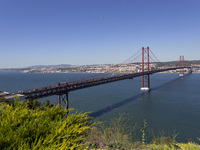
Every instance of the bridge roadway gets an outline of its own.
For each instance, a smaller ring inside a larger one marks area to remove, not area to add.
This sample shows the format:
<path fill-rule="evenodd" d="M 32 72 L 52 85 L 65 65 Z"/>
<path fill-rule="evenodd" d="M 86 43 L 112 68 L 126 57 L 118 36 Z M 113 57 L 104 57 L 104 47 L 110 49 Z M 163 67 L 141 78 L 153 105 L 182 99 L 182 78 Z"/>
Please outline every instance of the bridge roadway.
<path fill-rule="evenodd" d="M 67 82 L 69 83 L 53 86 L 48 86 L 46 87 L 29 90 L 18 92 L 14 93 L 16 94 L 20 94 L 24 95 L 26 99 L 35 99 L 56 95 L 68 94 L 68 92 L 74 91 L 85 88 L 99 85 L 117 81 L 127 79 L 131 79 L 135 77 L 139 77 L 139 76 L 151 74 L 161 72 L 172 70 L 180 69 L 185 68 L 190 68 L 188 67 L 178 67 L 174 68 L 171 68 L 155 70 L 147 72 L 132 73 L 120 75 L 116 75 L 116 76 L 100 78 L 74 82 Z"/>

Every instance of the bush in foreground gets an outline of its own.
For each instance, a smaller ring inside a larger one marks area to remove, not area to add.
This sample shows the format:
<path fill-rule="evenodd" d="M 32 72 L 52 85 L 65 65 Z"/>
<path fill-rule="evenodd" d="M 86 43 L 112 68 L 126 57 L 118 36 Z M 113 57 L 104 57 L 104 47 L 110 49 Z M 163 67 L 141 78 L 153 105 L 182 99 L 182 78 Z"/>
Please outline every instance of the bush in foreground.
<path fill-rule="evenodd" d="M 62 109 L 61 110 L 58 106 L 54 106 L 50 108 L 46 108 L 45 111 L 34 109 L 29 109 L 27 104 L 24 105 L 16 100 L 13 107 L 6 104 L 2 104 L 0 116 L 0 148 L 3 149 L 59 149 L 78 149 L 85 145 L 83 141 L 85 135 L 85 131 L 91 127 L 95 123 L 89 123 L 90 117 L 85 113 L 79 113 L 71 114 L 66 118 L 66 110 Z"/>
<path fill-rule="evenodd" d="M 199 145 L 195 143 L 190 142 L 188 143 L 178 143 L 175 145 L 170 145 L 172 146 L 166 145 L 162 145 L 150 144 L 144 147 L 147 147 L 144 149 L 153 150 L 200 150 L 200 145 Z"/>
<path fill-rule="evenodd" d="M 86 132 L 87 134 L 85 141 L 88 143 L 89 143 L 89 148 L 98 148 L 117 149 L 131 149 L 136 148 L 142 145 L 140 142 L 137 142 L 133 143 L 132 137 L 132 133 L 136 128 L 136 123 L 133 127 L 131 123 L 130 125 L 128 121 L 123 115 L 125 114 L 123 114 L 118 117 L 120 118 L 114 118 L 110 120 L 112 121 L 102 123 L 98 126 L 100 127 L 94 127 L 89 130 Z"/>

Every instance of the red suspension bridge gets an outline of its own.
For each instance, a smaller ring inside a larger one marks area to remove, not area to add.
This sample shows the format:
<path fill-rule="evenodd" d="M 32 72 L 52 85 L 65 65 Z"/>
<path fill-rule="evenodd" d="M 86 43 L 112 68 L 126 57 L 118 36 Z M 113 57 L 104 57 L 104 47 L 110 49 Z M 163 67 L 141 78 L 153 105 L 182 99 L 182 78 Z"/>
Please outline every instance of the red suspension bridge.
<path fill-rule="evenodd" d="M 104 73 L 92 75 L 80 80 L 65 82 L 58 82 L 58 84 L 53 86 L 48 86 L 40 88 L 17 92 L 14 94 L 20 94 L 24 95 L 26 99 L 36 99 L 50 96 L 54 95 L 58 95 L 58 102 L 60 106 L 62 101 L 65 103 L 67 108 L 69 107 L 69 103 L 68 94 L 69 92 L 78 90 L 99 85 L 113 82 L 128 79 L 132 79 L 136 77 L 142 76 L 142 85 L 141 90 L 149 91 L 150 89 L 150 75 L 156 73 L 168 71 L 173 70 L 179 70 L 180 77 L 181 76 L 183 76 L 183 69 L 186 68 L 190 69 L 190 67 L 184 67 L 184 56 L 180 56 L 180 61 L 179 66 L 166 68 L 160 68 L 152 70 L 150 68 L 150 60 L 151 58 L 154 62 L 161 63 L 149 48 L 149 47 L 146 48 L 142 47 L 142 49 L 121 64 L 129 64 L 133 62 L 133 61 L 141 55 L 139 53 L 143 54 L 142 55 L 142 61 L 141 66 L 142 68 L 140 72 L 127 73 L 121 74 L 117 74 L 113 76 L 108 76 L 107 72 L 108 73 L 116 72 L 116 70 L 114 69 L 109 69 Z M 151 51 L 151 56 L 150 54 Z M 154 60 L 156 59 L 157 61 Z"/>
<path fill-rule="evenodd" d="M 95 74 L 92 75 L 79 80 L 72 81 L 66 82 L 58 82 L 58 84 L 53 86 L 48 86 L 40 88 L 23 91 L 17 92 L 14 94 L 19 94 L 24 96 L 27 99 L 36 99 L 50 96 L 54 95 L 58 95 L 58 104 L 61 105 L 61 101 L 65 103 L 67 108 L 69 107 L 69 103 L 68 94 L 69 92 L 78 90 L 103 84 L 109 83 L 122 80 L 128 79 L 132 79 L 136 77 L 142 76 L 142 85 L 141 90 L 144 91 L 149 91 L 150 89 L 150 75 L 156 73 L 168 71 L 173 70 L 178 70 L 179 72 L 179 76 L 183 76 L 184 70 L 185 68 L 192 69 L 189 67 L 185 67 L 184 64 L 184 56 L 180 56 L 180 59 L 179 66 L 166 68 L 160 68 L 154 69 L 150 68 L 150 59 L 154 61 L 154 63 L 157 63 L 162 64 L 148 47 L 146 48 L 142 47 L 139 51 L 122 63 L 123 64 L 130 64 L 142 55 L 141 71 L 129 73 L 120 74 L 116 74 L 108 77 L 108 73 L 119 72 L 115 69 L 119 69 L 117 68 L 111 68 L 106 70 L 105 73 Z M 151 51 L 151 56 L 150 54 Z"/>

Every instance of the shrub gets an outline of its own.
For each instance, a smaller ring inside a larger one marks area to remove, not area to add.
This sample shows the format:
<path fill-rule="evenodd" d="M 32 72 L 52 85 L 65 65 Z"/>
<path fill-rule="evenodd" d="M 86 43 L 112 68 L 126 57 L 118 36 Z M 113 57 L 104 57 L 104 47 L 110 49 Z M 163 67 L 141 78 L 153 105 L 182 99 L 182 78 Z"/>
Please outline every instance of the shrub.
<path fill-rule="evenodd" d="M 65 114 L 67 111 L 58 107 L 59 106 L 54 106 L 50 108 L 45 108 L 45 111 L 38 110 L 28 109 L 28 105 L 24 105 L 16 100 L 13 107 L 8 105 L 4 105 L 1 112 L 0 119 L 0 148 L 3 149 L 63 149 L 76 149 L 80 148 L 86 144 L 82 141 L 85 137 L 85 131 L 96 123 L 88 122 L 91 118 L 85 113 L 80 113 L 70 114 L 67 118 Z"/>
<path fill-rule="evenodd" d="M 25 100 L 25 102 L 28 108 L 31 109 L 36 109 L 45 110 L 45 106 L 46 107 L 50 108 L 54 106 L 55 105 L 51 104 L 49 100 L 46 100 L 45 103 L 41 103 L 36 100 Z"/>
<path fill-rule="evenodd" d="M 151 142 L 151 144 L 160 145 L 166 145 L 170 146 L 176 144 L 176 142 L 173 138 L 169 137 L 161 137 L 159 138 L 153 138 Z"/>
<path fill-rule="evenodd" d="M 10 100 L 5 99 L 4 97 L 0 97 L 0 101 L 1 105 L 6 104 L 13 105 L 14 102 Z"/>
<path fill-rule="evenodd" d="M 187 142 L 189 143 L 184 144 L 186 143 L 178 143 L 177 146 L 180 147 L 181 150 L 200 150 L 200 145 L 197 144 L 192 142 Z"/>
<path fill-rule="evenodd" d="M 146 149 L 151 150 L 177 150 L 175 147 L 166 145 L 162 145 L 150 144 L 151 145 L 147 145 L 146 148 Z"/>
<path fill-rule="evenodd" d="M 150 144 L 146 146 L 146 149 L 151 150 L 200 150 L 200 145 L 190 142 L 186 143 L 177 143 L 177 144 L 173 146 L 173 145 L 170 146 L 165 144 L 163 145 Z"/>
<path fill-rule="evenodd" d="M 110 122 L 106 122 L 102 123 L 96 128 L 96 127 L 91 129 L 87 131 L 87 136 L 86 140 L 89 144 L 89 147 L 92 148 L 99 148 L 118 149 L 131 149 L 135 146 L 139 147 L 139 144 L 133 144 L 131 139 L 132 135 L 131 132 L 135 131 L 136 125 L 132 126 L 132 124 L 129 125 L 127 120 L 122 114 L 117 118 L 112 118 Z"/>

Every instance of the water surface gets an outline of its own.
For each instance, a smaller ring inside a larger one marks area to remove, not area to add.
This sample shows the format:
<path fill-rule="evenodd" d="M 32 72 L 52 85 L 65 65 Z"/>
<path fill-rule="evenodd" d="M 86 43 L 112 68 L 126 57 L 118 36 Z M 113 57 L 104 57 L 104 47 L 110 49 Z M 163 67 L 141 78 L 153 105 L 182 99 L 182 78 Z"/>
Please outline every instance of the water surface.
<path fill-rule="evenodd" d="M 137 122 L 140 126 L 144 118 L 148 124 L 147 129 L 149 132 L 152 128 L 156 135 L 163 130 L 167 136 L 168 135 L 174 132 L 179 134 L 176 139 L 181 142 L 187 142 L 188 140 L 192 140 L 198 142 L 197 137 L 200 137 L 200 74 L 192 74 L 183 78 L 183 79 L 178 78 L 178 74 L 168 74 L 162 73 L 158 74 L 150 75 L 152 92 L 143 95 L 140 90 L 141 84 L 141 77 L 106 84 L 80 90 L 69 93 L 70 107 L 74 108 L 79 111 L 86 112 L 91 112 L 95 116 L 97 120 L 104 121 L 110 120 L 111 118 L 120 116 L 118 114 L 126 113 L 128 118 L 133 116 L 132 123 L 133 124 Z M 92 74 L 80 73 L 50 73 L 52 74 L 44 73 L 34 73 L 34 74 L 15 72 L 2 72 L 0 74 L 0 91 L 16 92 L 17 91 L 42 87 L 56 84 L 60 81 L 67 81 L 75 79 L 79 79 Z M 45 98 L 39 100 L 43 102 L 48 98 L 53 104 L 57 104 L 57 95 Z"/>

